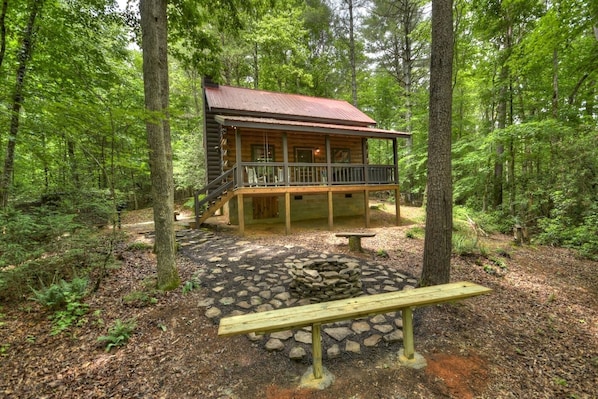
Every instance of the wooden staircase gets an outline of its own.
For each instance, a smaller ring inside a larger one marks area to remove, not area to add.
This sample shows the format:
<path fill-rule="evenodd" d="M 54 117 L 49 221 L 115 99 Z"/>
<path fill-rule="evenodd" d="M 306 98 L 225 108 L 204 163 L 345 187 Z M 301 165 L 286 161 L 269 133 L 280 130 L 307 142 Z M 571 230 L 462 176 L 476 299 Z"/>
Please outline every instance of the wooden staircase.
<path fill-rule="evenodd" d="M 234 191 L 226 191 L 220 196 L 219 196 L 214 200 L 209 203 L 207 207 L 202 210 L 195 218 L 196 226 L 200 225 L 204 222 L 210 217 L 214 215 L 214 213 L 228 202 L 235 195 Z"/>
<path fill-rule="evenodd" d="M 204 187 L 194 193 L 195 207 L 195 228 L 199 228 L 200 225 L 235 196 L 234 190 L 236 187 L 234 179 L 236 167 L 233 168 L 224 173 Z M 205 197 L 199 198 L 205 193 Z"/>

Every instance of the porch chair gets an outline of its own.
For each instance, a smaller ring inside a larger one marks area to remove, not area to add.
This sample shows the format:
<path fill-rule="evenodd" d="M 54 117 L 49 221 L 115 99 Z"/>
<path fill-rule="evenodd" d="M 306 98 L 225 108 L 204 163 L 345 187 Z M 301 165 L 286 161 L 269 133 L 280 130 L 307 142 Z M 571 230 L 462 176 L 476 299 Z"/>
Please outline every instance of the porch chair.
<path fill-rule="evenodd" d="M 248 182 L 250 187 L 254 186 L 258 186 L 261 182 L 264 186 L 266 184 L 266 180 L 265 176 L 259 177 L 257 175 L 255 168 L 251 167 L 245 167 L 248 178 Z"/>
<path fill-rule="evenodd" d="M 275 177 L 274 176 L 276 185 L 279 185 L 280 183 L 284 183 L 284 169 L 280 167 L 278 168 L 277 169 L 277 174 Z"/>

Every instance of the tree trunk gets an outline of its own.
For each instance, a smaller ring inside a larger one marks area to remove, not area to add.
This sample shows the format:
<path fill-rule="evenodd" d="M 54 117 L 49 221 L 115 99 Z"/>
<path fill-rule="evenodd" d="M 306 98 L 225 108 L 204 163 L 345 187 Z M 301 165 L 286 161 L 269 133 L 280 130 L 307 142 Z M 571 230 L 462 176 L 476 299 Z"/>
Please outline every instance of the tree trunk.
<path fill-rule="evenodd" d="M 144 86 L 146 108 L 148 112 L 146 124 L 149 148 L 149 156 L 155 229 L 155 250 L 157 257 L 157 284 L 159 289 L 167 290 L 176 288 L 180 283 L 175 261 L 176 247 L 174 228 L 174 189 L 172 163 L 172 154 L 168 111 L 169 95 L 167 55 L 167 18 L 166 14 L 167 0 L 140 0 L 140 6 L 142 37 Z"/>
<path fill-rule="evenodd" d="M 28 21 L 17 57 L 17 72 L 15 88 L 12 97 L 11 116 L 10 129 L 8 139 L 3 173 L 0 179 L 0 206 L 4 208 L 8 205 L 9 194 L 12 178 L 14 166 L 15 151 L 20 119 L 20 113 L 24 99 L 24 87 L 28 63 L 32 57 L 37 15 L 40 11 L 43 5 L 43 0 L 34 0 L 32 3 Z"/>
<path fill-rule="evenodd" d="M 553 84 L 552 107 L 552 115 L 554 119 L 558 119 L 558 100 L 559 96 L 558 89 L 558 52 L 556 48 L 553 51 Z"/>
<path fill-rule="evenodd" d="M 6 48 L 6 17 L 8 6 L 8 0 L 3 0 L 2 5 L 2 10 L 0 14 L 0 68 L 2 65 Z"/>
<path fill-rule="evenodd" d="M 430 78 L 428 162 L 426 224 L 423 264 L 421 279 L 421 285 L 426 286 L 447 283 L 450 279 L 450 264 L 452 245 L 452 187 L 451 164 L 452 76 L 453 48 L 452 13 L 452 1 L 440 0 L 432 0 L 432 44 Z"/>
<path fill-rule="evenodd" d="M 349 49 L 350 53 L 351 75 L 351 81 L 352 97 L 353 104 L 356 108 L 358 104 L 357 99 L 357 90 L 356 67 L 355 40 L 354 39 L 354 25 L 353 0 L 347 0 L 349 8 Z"/>
<path fill-rule="evenodd" d="M 499 142 L 496 147 L 496 159 L 494 165 L 493 203 L 494 210 L 501 207 L 503 203 L 503 192 L 504 188 L 503 184 L 504 180 L 504 144 Z M 506 81 L 508 74 L 506 65 L 501 68 L 500 80 L 501 88 L 500 87 L 497 109 L 497 129 L 503 129 L 506 127 L 507 109 L 507 90 Z"/>

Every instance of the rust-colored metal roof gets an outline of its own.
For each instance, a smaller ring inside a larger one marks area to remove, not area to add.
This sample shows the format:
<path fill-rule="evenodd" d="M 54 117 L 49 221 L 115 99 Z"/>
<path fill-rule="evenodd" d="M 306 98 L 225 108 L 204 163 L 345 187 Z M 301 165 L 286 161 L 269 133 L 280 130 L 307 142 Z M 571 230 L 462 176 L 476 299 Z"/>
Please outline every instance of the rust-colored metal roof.
<path fill-rule="evenodd" d="M 263 118 L 242 116 L 234 116 L 216 115 L 215 119 L 219 123 L 224 126 L 244 127 L 258 129 L 281 130 L 292 128 L 291 132 L 315 132 L 329 134 L 356 135 L 363 137 L 386 138 L 407 138 L 412 135 L 404 132 L 392 131 L 362 126 L 354 126 L 324 123 L 267 118 Z"/>
<path fill-rule="evenodd" d="M 343 125 L 362 126 L 374 126 L 376 122 L 357 108 L 345 101 L 291 94 L 273 92 L 228 86 L 206 85 L 205 90 L 208 108 L 212 111 L 225 113 L 234 113 L 259 117 L 281 117 L 292 120 L 306 120 L 324 122 L 332 122 Z"/>

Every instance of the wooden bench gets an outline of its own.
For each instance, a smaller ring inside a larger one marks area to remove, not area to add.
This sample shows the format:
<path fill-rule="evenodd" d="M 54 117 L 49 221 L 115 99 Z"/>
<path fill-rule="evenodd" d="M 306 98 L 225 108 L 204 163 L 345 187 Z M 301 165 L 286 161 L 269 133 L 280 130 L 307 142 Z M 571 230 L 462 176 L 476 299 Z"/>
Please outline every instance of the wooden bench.
<path fill-rule="evenodd" d="M 322 361 L 321 333 L 320 329 L 322 324 L 380 314 L 402 310 L 403 332 L 403 353 L 401 361 L 408 364 L 415 357 L 412 314 L 414 308 L 467 298 L 491 292 L 492 290 L 483 286 L 469 282 L 458 282 L 401 291 L 377 294 L 293 307 L 222 318 L 219 326 L 218 335 L 229 336 L 253 332 L 260 333 L 283 331 L 311 326 L 312 336 L 313 379 L 322 379 Z"/>
<path fill-rule="evenodd" d="M 368 237 L 373 237 L 377 234 L 373 233 L 349 232 L 339 232 L 341 233 L 336 233 L 336 237 L 345 237 L 349 239 L 349 247 L 350 251 L 358 252 L 362 252 L 361 242 L 361 238 Z"/>

